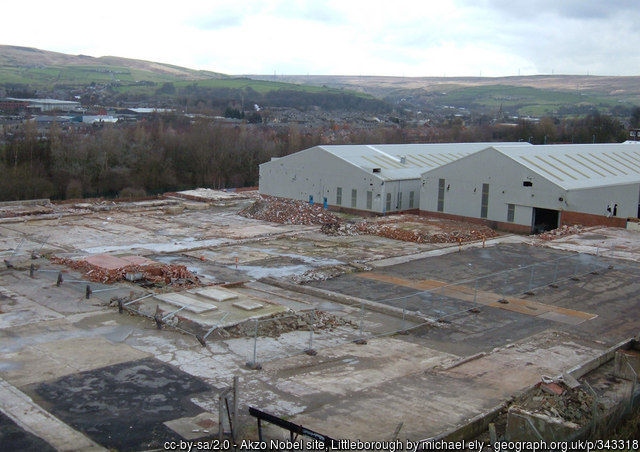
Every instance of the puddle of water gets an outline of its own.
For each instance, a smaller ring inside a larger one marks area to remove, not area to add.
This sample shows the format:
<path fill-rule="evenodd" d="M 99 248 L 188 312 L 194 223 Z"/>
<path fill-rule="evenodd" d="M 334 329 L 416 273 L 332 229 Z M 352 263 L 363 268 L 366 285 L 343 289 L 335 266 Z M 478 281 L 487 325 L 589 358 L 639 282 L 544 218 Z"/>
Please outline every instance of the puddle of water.
<path fill-rule="evenodd" d="M 243 272 L 253 279 L 258 279 L 268 277 L 285 277 L 304 273 L 312 268 L 312 267 L 305 265 L 301 265 L 287 266 L 274 268 L 255 266 L 227 266 L 231 269 L 236 269 Z"/>
<path fill-rule="evenodd" d="M 173 241 L 169 243 L 137 243 L 125 245 L 118 245 L 97 247 L 87 248 L 83 250 L 85 253 L 94 254 L 124 251 L 130 251 L 133 249 L 143 249 L 159 253 L 183 251 L 212 246 L 217 246 L 226 242 L 224 239 L 213 239 L 198 241 L 190 238 L 186 238 L 181 240 Z"/>
<path fill-rule="evenodd" d="M 0 362 L 0 372 L 10 371 L 19 369 L 22 366 L 18 363 L 12 362 Z"/>

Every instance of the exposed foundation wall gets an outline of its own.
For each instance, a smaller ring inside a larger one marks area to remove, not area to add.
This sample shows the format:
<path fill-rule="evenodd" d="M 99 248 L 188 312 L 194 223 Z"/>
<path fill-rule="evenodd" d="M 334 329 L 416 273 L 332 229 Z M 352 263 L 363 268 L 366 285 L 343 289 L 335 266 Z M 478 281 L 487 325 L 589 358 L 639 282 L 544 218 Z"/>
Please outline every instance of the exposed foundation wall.
<path fill-rule="evenodd" d="M 494 422 L 510 405 L 511 401 L 507 400 L 501 404 L 471 419 L 467 422 L 437 436 L 429 440 L 457 441 L 477 439 L 478 436 L 486 432 L 490 423 Z M 622 351 L 637 350 L 639 344 L 635 338 L 627 339 L 604 351 L 599 355 L 587 361 L 564 372 L 576 379 L 580 378 L 612 361 Z M 598 419 L 600 425 L 615 425 L 623 420 L 628 404 L 627 400 L 621 400 L 609 408 L 609 412 L 603 417 Z M 629 395 L 632 401 L 631 408 L 637 410 L 640 404 L 640 389 Z M 579 432 L 582 436 L 572 438 L 573 440 L 588 436 L 592 427 L 591 424 L 582 428 Z M 528 388 L 525 392 L 533 391 L 537 384 Z M 511 438 L 520 441 L 526 438 Z M 552 440 L 567 440 L 556 437 Z M 620 405 L 625 409 L 619 410 Z M 540 440 L 537 436 L 534 440 Z"/>
<path fill-rule="evenodd" d="M 50 205 L 50 199 L 32 199 L 30 200 L 6 201 L 0 202 L 0 207 L 23 206 Z"/>

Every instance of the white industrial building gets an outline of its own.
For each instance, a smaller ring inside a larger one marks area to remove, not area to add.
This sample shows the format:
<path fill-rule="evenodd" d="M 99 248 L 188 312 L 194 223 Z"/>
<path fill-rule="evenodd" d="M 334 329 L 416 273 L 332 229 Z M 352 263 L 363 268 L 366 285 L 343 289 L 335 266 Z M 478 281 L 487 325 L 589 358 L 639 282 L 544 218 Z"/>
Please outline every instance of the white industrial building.
<path fill-rule="evenodd" d="M 74 101 L 67 101 L 55 99 L 40 99 L 34 98 L 30 99 L 14 98 L 5 98 L 7 100 L 15 102 L 23 102 L 28 104 L 26 108 L 36 111 L 44 112 L 59 111 L 63 111 L 68 112 L 81 110 L 81 106 L 80 102 Z"/>
<path fill-rule="evenodd" d="M 423 173 L 421 180 L 420 206 L 421 214 L 480 221 L 496 228 L 528 233 L 551 229 L 567 224 L 626 226 L 626 218 L 640 216 L 640 143 L 629 142 L 620 144 L 539 145 L 527 147 L 495 144 L 481 151 Z"/>
<path fill-rule="evenodd" d="M 489 147 L 493 143 L 450 143 L 446 144 L 397 144 L 375 145 L 320 145 L 280 158 L 276 158 L 260 165 L 259 192 L 263 194 L 300 200 L 346 210 L 363 211 L 380 214 L 404 211 L 418 210 L 420 203 L 420 178 L 423 173 Z M 508 143 L 514 146 L 531 147 L 528 143 Z"/>

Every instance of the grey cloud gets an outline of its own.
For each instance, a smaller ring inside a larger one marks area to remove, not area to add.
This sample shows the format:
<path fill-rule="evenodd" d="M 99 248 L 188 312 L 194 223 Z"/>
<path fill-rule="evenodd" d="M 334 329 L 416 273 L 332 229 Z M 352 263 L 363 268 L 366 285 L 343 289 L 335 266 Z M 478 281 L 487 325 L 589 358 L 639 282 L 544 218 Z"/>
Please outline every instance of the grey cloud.
<path fill-rule="evenodd" d="M 463 7 L 472 7 L 485 9 L 495 13 L 523 19 L 545 15 L 571 19 L 588 19 L 599 20 L 623 14 L 637 15 L 638 4 L 636 0 L 618 0 L 598 1 L 572 0 L 540 0 L 524 1 L 502 0 L 458 0 L 456 3 Z"/>
<path fill-rule="evenodd" d="M 471 31 L 475 39 L 502 49 L 509 54 L 518 56 L 530 62 L 542 73 L 552 72 L 633 75 L 640 73 L 635 50 L 640 42 L 640 31 L 636 25 L 640 19 L 640 11 L 635 0 L 613 0 L 608 2 L 575 0 L 535 0 L 528 2 L 500 0 L 457 0 L 456 4 L 463 9 L 464 22 L 471 26 Z M 470 41 L 466 34 L 464 40 Z"/>

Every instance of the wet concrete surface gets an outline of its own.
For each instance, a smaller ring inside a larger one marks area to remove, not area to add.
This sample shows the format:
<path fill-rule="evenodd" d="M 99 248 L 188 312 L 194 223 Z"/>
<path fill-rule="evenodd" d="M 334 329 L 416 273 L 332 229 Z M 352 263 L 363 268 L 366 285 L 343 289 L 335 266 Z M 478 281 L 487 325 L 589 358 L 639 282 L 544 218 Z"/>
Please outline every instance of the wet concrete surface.
<path fill-rule="evenodd" d="M 527 337 L 550 328 L 597 336 L 604 342 L 613 344 L 626 334 L 637 334 L 638 322 L 620 322 L 621 318 L 636 318 L 640 303 L 637 293 L 640 288 L 640 266 L 633 262 L 618 262 L 606 257 L 581 254 L 525 244 L 503 244 L 487 248 L 476 248 L 384 267 L 369 274 L 348 274 L 326 281 L 308 283 L 313 286 L 347 295 L 355 293 L 360 297 L 398 308 L 423 314 L 441 323 L 440 327 L 430 326 L 412 330 L 412 334 L 419 336 L 438 349 L 461 355 L 487 351 Z M 523 302 L 522 313 L 511 311 L 508 305 L 483 305 L 482 297 L 490 293 L 499 297 L 515 297 Z M 546 305 L 555 310 L 570 309 L 569 317 L 548 315 L 542 317 L 535 308 Z M 570 317 L 583 312 L 586 318 L 595 317 L 589 321 L 577 316 L 573 322 Z M 527 310 L 527 300 L 536 300 Z M 377 281 L 375 273 L 381 274 Z"/>
<path fill-rule="evenodd" d="M 56 380 L 27 386 L 25 392 L 32 393 L 36 401 L 70 426 L 84 433 L 98 443 L 108 448 L 123 451 L 133 451 L 160 448 L 165 441 L 180 441 L 180 436 L 162 424 L 167 421 L 199 414 L 203 411 L 190 401 L 190 396 L 213 389 L 201 380 L 152 358 L 148 358 L 66 376 Z"/>
<path fill-rule="evenodd" d="M 79 256 L 99 252 L 138 254 L 163 262 L 184 264 L 210 283 L 246 281 L 245 285 L 234 288 L 240 296 L 268 306 L 264 313 L 321 309 L 347 321 L 312 332 L 305 328 L 254 339 L 252 329 L 243 337 L 212 336 L 203 348 L 189 329 L 157 328 L 152 320 L 108 306 L 112 297 L 141 297 L 153 291 L 131 284 L 95 285 L 93 298 L 85 300 L 83 277 L 40 258 L 41 270 L 31 279 L 27 269 L 0 269 L 0 377 L 10 386 L 34 398 L 21 403 L 41 406 L 102 446 L 126 450 L 145 450 L 168 438 L 181 438 L 163 423 L 203 414 L 217 418 L 217 397 L 236 376 L 240 381 L 240 437 L 256 439 L 255 421 L 246 414 L 250 405 L 333 436 L 350 439 L 388 439 L 400 422 L 405 422 L 398 438 L 416 440 L 445 431 L 490 408 L 547 375 L 553 375 L 593 357 L 611 345 L 638 333 L 640 266 L 635 259 L 640 251 L 640 236 L 617 230 L 593 229 L 582 237 L 567 237 L 545 244 L 530 238 L 505 236 L 485 248 L 476 243 L 447 249 L 447 244 L 416 244 L 369 236 L 323 236 L 315 227 L 271 224 L 239 217 L 235 208 L 201 206 L 175 214 L 150 210 L 110 212 L 0 224 L 0 254 L 29 261 L 29 249 Z M 253 280 L 269 275 L 284 279 L 337 262 L 372 265 L 375 269 L 308 284 L 334 293 L 331 299 Z M 340 302 L 340 293 L 422 315 L 425 323 Z M 162 303 L 152 296 L 139 305 L 150 315 Z M 220 320 L 221 312 L 202 316 L 205 331 Z M 276 322 L 247 311 L 242 316 L 252 322 Z M 263 366 L 260 372 L 246 366 L 254 357 Z M 55 282 L 59 270 L 63 270 L 66 282 L 58 287 Z M 23 414 L 25 423 L 37 424 L 41 418 Z M 14 409 L 0 404 L 0 409 L 23 413 L 22 404 Z M 41 438 L 54 438 L 52 431 L 41 430 Z M 312 340 L 316 355 L 305 354 Z"/>
<path fill-rule="evenodd" d="M 0 451 L 43 452 L 55 452 L 56 449 L 50 446 L 47 442 L 18 426 L 14 421 L 0 411 Z"/>

